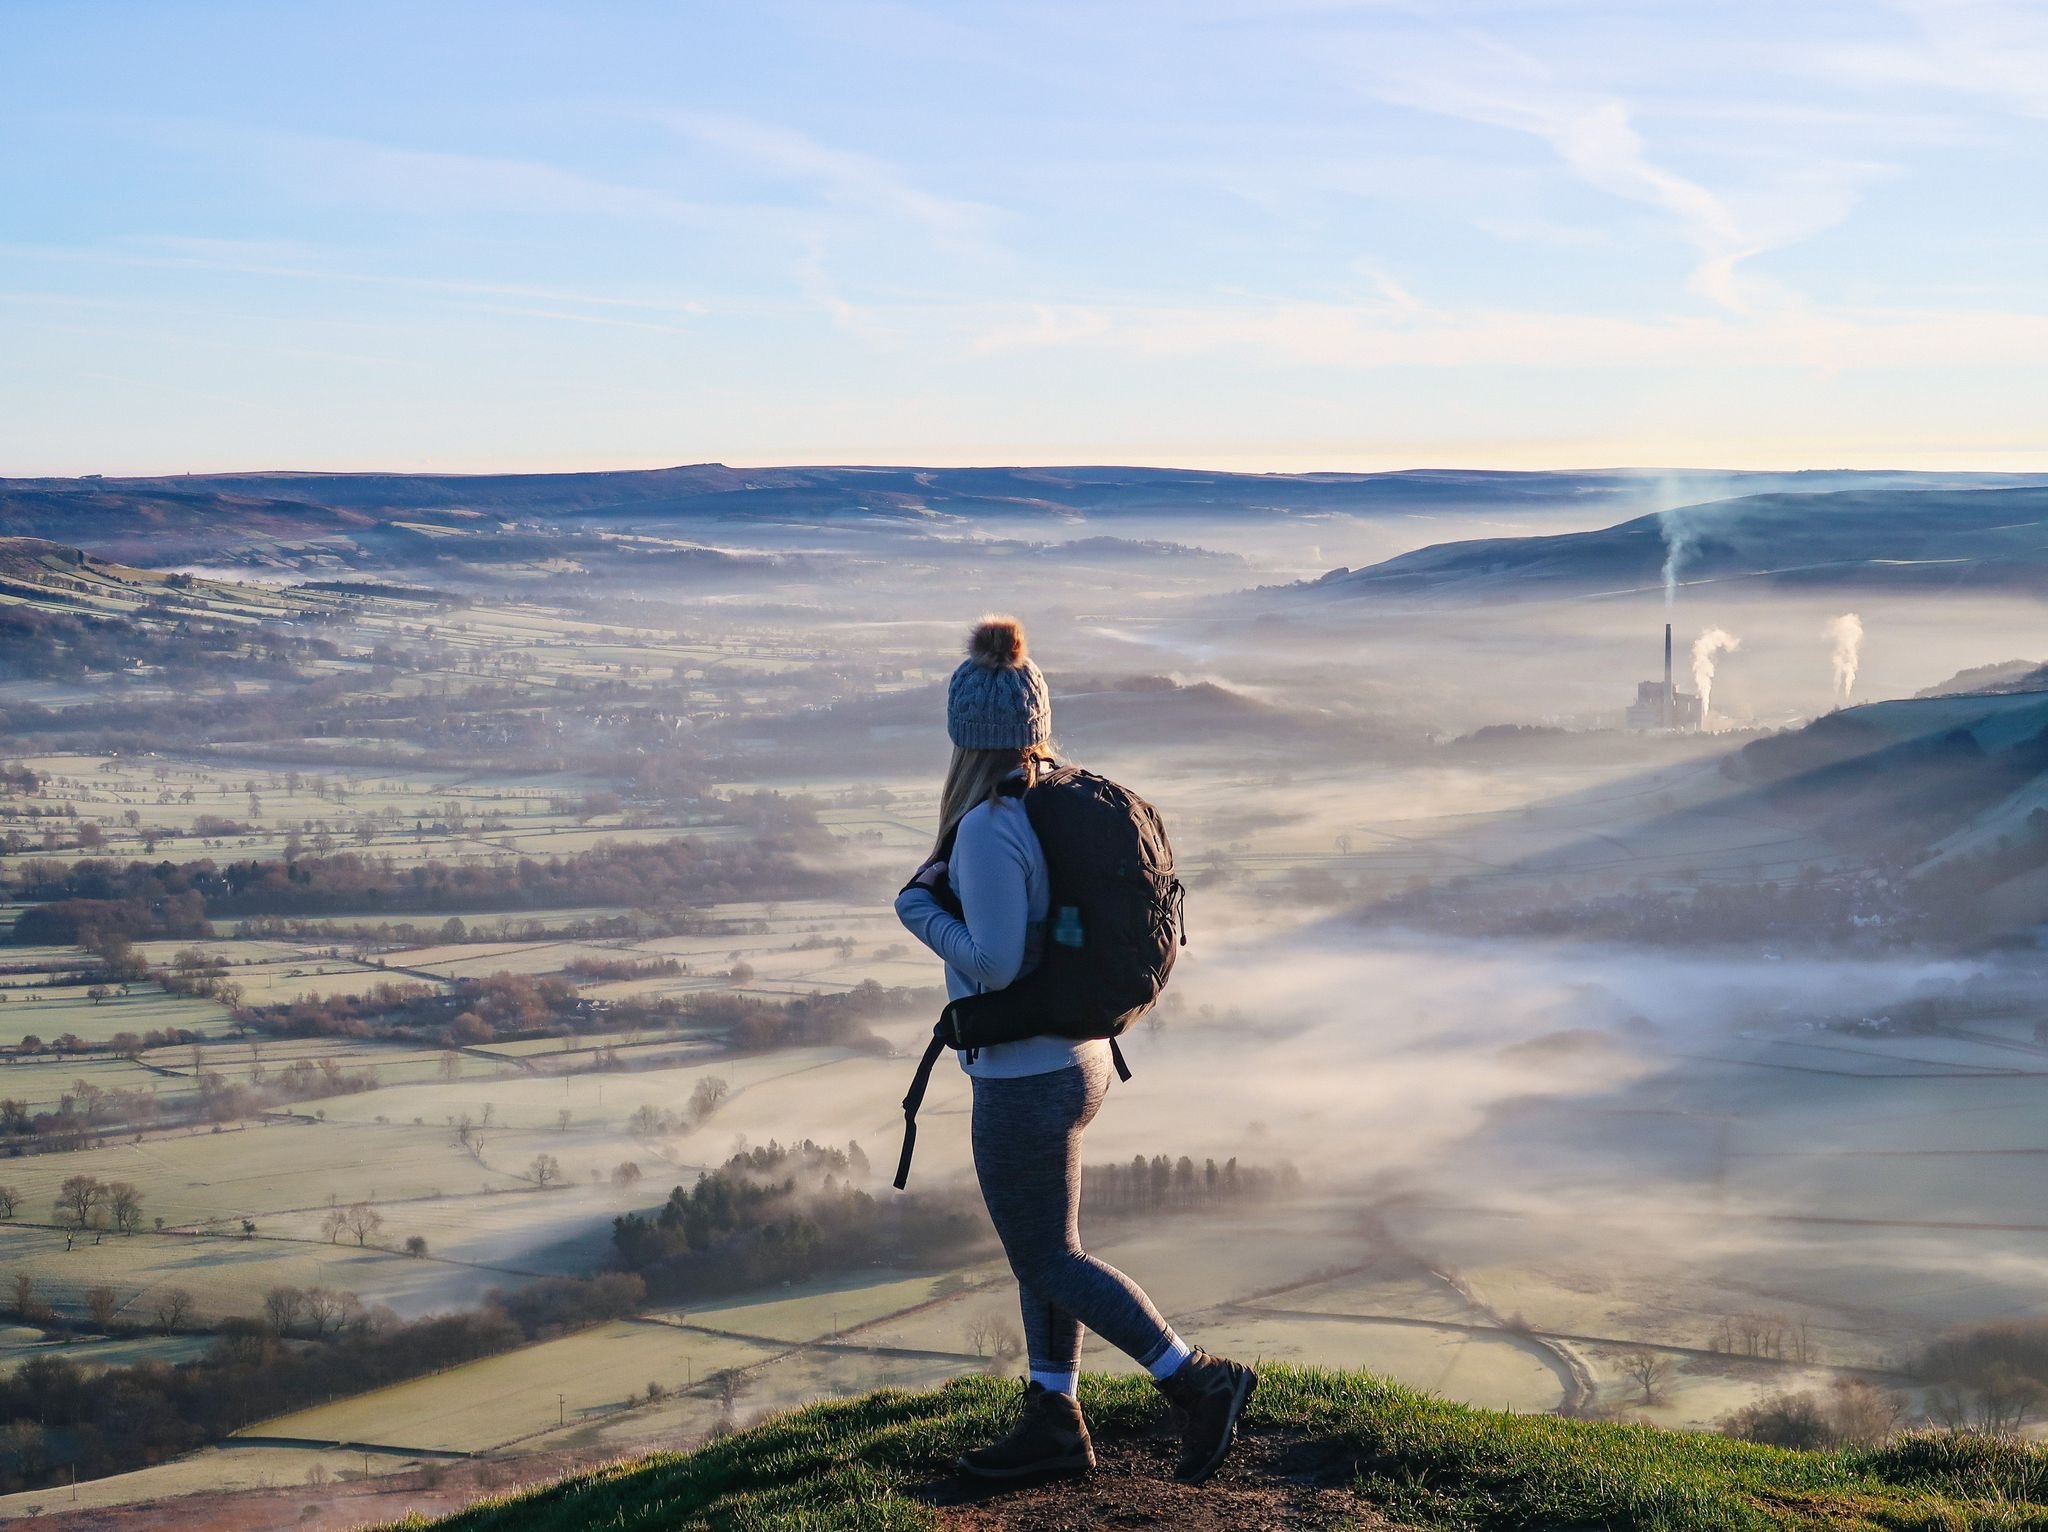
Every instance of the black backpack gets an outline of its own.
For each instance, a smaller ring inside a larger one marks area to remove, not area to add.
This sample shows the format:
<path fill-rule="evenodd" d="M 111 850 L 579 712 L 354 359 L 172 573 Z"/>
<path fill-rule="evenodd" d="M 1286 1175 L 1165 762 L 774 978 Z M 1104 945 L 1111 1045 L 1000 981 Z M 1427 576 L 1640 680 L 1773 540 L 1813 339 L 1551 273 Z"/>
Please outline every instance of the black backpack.
<path fill-rule="evenodd" d="M 1114 1040 L 1155 1003 L 1173 968 L 1178 947 L 1185 944 L 1183 893 L 1162 819 L 1152 805 L 1117 783 L 1074 767 L 1057 767 L 1027 790 L 1019 780 L 1003 784 L 1003 795 L 1021 796 L 1050 873 L 1050 897 L 1043 952 L 1038 966 L 1006 987 L 952 1001 L 943 1012 L 905 1101 L 906 1131 L 895 1186 L 904 1187 L 915 1140 L 915 1118 L 937 1057 L 948 1046 L 971 1050 L 1037 1035 L 1110 1040 L 1117 1071 L 1127 1081 L 1130 1073 Z M 960 913 L 950 888 L 943 884 L 933 892 L 953 913 Z"/>

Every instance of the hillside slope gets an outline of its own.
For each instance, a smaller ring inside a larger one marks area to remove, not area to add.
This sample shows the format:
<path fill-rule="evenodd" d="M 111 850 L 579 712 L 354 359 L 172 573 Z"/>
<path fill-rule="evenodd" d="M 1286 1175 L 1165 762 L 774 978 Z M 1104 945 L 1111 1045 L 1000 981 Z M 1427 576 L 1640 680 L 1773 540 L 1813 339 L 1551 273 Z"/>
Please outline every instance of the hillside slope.
<path fill-rule="evenodd" d="M 2048 772 L 2048 692 L 2017 692 L 1878 702 L 1825 715 L 1804 727 L 1750 742 L 1731 761 L 1728 775 L 1755 788 L 1757 798 L 1784 816 L 1818 825 L 1829 840 L 1852 849 L 1886 848 L 1890 856 L 1912 866 L 1938 851 L 1997 838 L 2040 803 L 2044 772 Z M 1981 828 L 1988 817 L 1996 826 L 1988 837 Z"/>
<path fill-rule="evenodd" d="M 1466 512 L 1561 513 L 1582 525 L 1587 506 L 1611 506 L 1615 515 L 1719 496 L 1773 492 L 1799 498 L 1847 488 L 1981 488 L 2025 482 L 2012 476 L 1834 472 L 1669 474 L 1655 471 L 1515 472 L 1420 470 L 1368 473 L 1251 474 L 1119 466 L 945 468 L 840 466 L 735 468 L 713 463 L 649 470 L 501 475 L 263 472 L 124 478 L 0 479 L 0 534 L 46 536 L 134 560 L 200 559 L 227 549 L 322 543 L 414 554 L 417 532 L 507 526 L 638 526 L 738 520 L 813 525 L 838 519 L 962 522 L 996 520 L 1054 523 L 1113 518 L 1173 520 L 1287 516 L 1411 517 Z"/>
<path fill-rule="evenodd" d="M 1084 1377 L 1082 1395 L 1096 1431 L 1102 1466 L 1088 1479 L 969 1497 L 946 1466 L 955 1454 L 999 1429 L 1016 1385 L 973 1377 L 928 1393 L 885 1392 L 793 1412 L 690 1454 L 653 1455 L 475 1508 L 435 1525 L 457 1532 L 563 1532 L 591 1527 L 633 1532 L 686 1528 L 877 1532 L 932 1528 L 1174 1527 L 1191 1529 L 1604 1527 L 1612 1532 L 1743 1532 L 1798 1528 L 1909 1529 L 2048 1528 L 2048 1451 L 1966 1436 L 1904 1438 L 1885 1448 L 1792 1453 L 1699 1434 L 1473 1410 L 1358 1374 L 1274 1367 L 1266 1371 L 1235 1454 L 1215 1481 L 1196 1490 L 1171 1483 L 1157 1396 L 1141 1379 Z"/>
<path fill-rule="evenodd" d="M 2048 488 L 2033 486 L 1953 490 L 1865 488 L 1825 493 L 1767 493 L 1697 504 L 1596 530 L 1547 536 L 1481 539 L 1428 546 L 1367 568 L 1328 575 L 1289 593 L 1330 600 L 1367 598 L 1442 601 L 1537 599 L 1657 589 L 1677 543 L 1676 579 L 1683 584 L 1738 582 L 1765 586 L 1919 590 L 2036 589 L 2048 582 Z"/>

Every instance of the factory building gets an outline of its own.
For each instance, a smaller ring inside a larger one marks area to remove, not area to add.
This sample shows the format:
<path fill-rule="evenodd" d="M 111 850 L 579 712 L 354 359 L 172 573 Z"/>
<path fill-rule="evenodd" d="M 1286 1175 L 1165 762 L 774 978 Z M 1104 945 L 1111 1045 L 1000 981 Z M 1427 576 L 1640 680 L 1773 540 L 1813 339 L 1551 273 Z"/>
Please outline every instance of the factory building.
<path fill-rule="evenodd" d="M 1664 629 L 1664 668 L 1662 681 L 1643 681 L 1638 684 L 1636 700 L 1627 708 L 1626 721 L 1630 730 L 1645 731 L 1662 729 L 1697 730 L 1703 725 L 1700 697 L 1677 690 L 1673 677 L 1672 628 L 1667 622 Z"/>

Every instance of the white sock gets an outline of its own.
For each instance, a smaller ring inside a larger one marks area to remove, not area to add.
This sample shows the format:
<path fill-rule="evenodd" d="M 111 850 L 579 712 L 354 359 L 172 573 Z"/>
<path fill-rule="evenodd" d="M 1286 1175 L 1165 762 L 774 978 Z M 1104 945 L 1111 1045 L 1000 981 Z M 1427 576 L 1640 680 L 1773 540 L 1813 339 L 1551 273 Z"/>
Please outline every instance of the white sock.
<path fill-rule="evenodd" d="M 1029 1381 L 1038 1384 L 1048 1392 L 1064 1394 L 1071 1396 L 1076 1393 L 1078 1370 L 1075 1366 L 1062 1369 L 1043 1367 L 1034 1363 L 1029 1369 Z"/>
<path fill-rule="evenodd" d="M 1177 1371 L 1192 1356 L 1191 1348 L 1176 1335 L 1169 1331 L 1170 1344 L 1158 1357 L 1147 1365 L 1149 1373 L 1154 1380 L 1164 1380 Z"/>

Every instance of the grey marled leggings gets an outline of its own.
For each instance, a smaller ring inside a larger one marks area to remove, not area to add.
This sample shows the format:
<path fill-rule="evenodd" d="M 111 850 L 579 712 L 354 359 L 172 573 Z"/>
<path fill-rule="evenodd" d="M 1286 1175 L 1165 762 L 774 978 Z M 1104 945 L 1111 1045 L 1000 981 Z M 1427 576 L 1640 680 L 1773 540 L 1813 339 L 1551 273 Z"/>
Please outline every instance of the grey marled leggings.
<path fill-rule="evenodd" d="M 1095 1115 L 1107 1088 L 1111 1066 L 1103 1050 L 1095 1050 L 1083 1063 L 1053 1072 L 1015 1078 L 974 1077 L 971 1134 L 974 1163 L 986 1206 L 1020 1287 L 1024 1331 L 1032 1365 L 1051 1370 L 1072 1369 L 1079 1361 L 1083 1325 L 1145 1365 L 1166 1352 L 1173 1334 L 1145 1293 L 1123 1273 L 1084 1253 L 1078 1235 L 1082 1132 Z"/>

